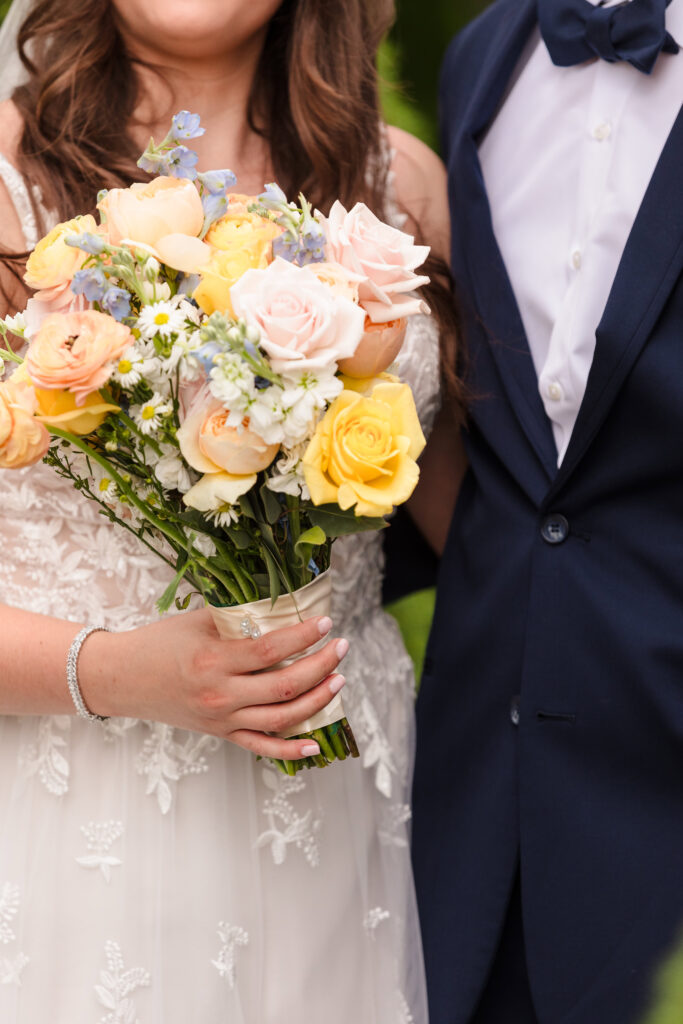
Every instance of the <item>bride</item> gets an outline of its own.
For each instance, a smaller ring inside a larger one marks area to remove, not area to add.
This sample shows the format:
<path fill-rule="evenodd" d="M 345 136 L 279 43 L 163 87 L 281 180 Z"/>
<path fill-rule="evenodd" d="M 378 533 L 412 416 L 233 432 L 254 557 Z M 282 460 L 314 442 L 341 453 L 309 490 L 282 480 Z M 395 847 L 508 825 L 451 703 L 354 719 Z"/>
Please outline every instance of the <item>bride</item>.
<path fill-rule="evenodd" d="M 333 623 L 317 619 L 257 641 L 220 642 L 204 609 L 159 620 L 153 604 L 168 582 L 165 568 L 133 537 L 106 522 L 47 466 L 0 474 L 0 1019 L 5 1024 L 136 1024 L 283 1024 L 316 1016 L 329 1024 L 425 1024 L 427 1017 L 420 943 L 409 858 L 409 801 L 413 740 L 413 673 L 396 629 L 381 610 L 382 538 L 362 533 L 335 545 Z M 380 127 L 374 66 L 376 47 L 393 14 L 391 0 L 200 0 L 15 0 L 0 39 L 0 234 L 4 248 L 15 255 L 31 248 L 50 226 L 88 208 L 99 187 L 126 186 L 139 175 L 134 162 L 150 136 L 163 137 L 171 112 L 186 107 L 199 112 L 208 131 L 196 144 L 202 167 L 232 167 L 241 193 L 257 194 L 274 179 L 292 196 L 300 189 L 322 210 L 338 195 L 348 205 L 360 199 L 400 226 L 408 219 L 439 254 L 447 250 L 447 215 L 443 168 L 430 151 L 405 133 Z M 269 735 L 323 707 L 347 679 L 347 706 L 363 759 L 289 779 L 253 755 L 300 758 L 305 746 Z M 412 320 L 399 371 L 412 384 L 425 430 L 432 425 L 438 394 L 438 326 L 451 330 L 445 284 L 427 294 L 439 316 Z M 66 682 L 66 652 L 83 624 L 111 628 L 87 637 L 78 663 L 80 685 L 89 709 L 110 719 L 100 725 L 76 717 Z M 12 312 L 24 304 L 20 257 L 2 260 L 0 313 Z M 329 633 L 334 636 L 321 651 L 280 672 L 266 669 Z M 435 510 L 426 527 L 439 531 Z"/>

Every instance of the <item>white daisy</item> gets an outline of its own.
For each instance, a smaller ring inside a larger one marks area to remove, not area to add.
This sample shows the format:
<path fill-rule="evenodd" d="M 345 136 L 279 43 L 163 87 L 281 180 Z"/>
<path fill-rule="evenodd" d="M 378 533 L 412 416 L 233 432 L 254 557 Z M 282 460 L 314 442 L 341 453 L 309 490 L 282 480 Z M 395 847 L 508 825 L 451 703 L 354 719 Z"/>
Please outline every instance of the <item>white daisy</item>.
<path fill-rule="evenodd" d="M 167 402 L 163 395 L 155 392 L 151 398 L 141 405 L 132 407 L 130 411 L 131 416 L 141 431 L 147 435 L 154 433 L 159 429 L 163 417 L 170 415 L 173 410 L 172 405 Z"/>
<path fill-rule="evenodd" d="M 111 377 L 124 388 L 131 388 L 138 384 L 142 377 L 141 368 L 142 364 L 142 360 L 135 347 L 131 345 L 123 354 L 118 362 Z"/>
<path fill-rule="evenodd" d="M 182 310 L 177 308 L 171 301 L 160 301 L 143 307 L 138 318 L 136 326 L 143 338 L 148 339 L 158 335 L 165 338 L 180 334 L 185 328 L 185 316 Z"/>
<path fill-rule="evenodd" d="M 226 528 L 238 522 L 240 515 L 239 510 L 232 506 L 225 505 L 216 510 L 205 513 L 206 518 L 217 526 Z"/>
<path fill-rule="evenodd" d="M 110 505 L 116 502 L 118 497 L 116 485 L 111 477 L 98 465 L 93 465 L 93 471 L 91 485 L 90 489 L 95 497 L 106 504 Z"/>

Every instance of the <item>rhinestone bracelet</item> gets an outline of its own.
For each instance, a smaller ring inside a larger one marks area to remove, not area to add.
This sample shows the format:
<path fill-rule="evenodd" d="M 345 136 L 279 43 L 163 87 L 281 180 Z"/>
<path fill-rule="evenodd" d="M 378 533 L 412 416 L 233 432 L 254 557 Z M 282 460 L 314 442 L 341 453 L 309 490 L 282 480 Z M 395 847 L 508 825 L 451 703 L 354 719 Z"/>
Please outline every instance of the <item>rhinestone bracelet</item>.
<path fill-rule="evenodd" d="M 101 626 L 86 627 L 79 631 L 72 643 L 69 650 L 66 663 L 68 688 L 78 715 L 86 720 L 101 722 L 106 721 L 108 716 L 102 716 L 91 713 L 85 704 L 78 680 L 77 667 L 79 655 L 84 641 L 93 633 L 100 631 L 112 632 L 107 627 Z"/>

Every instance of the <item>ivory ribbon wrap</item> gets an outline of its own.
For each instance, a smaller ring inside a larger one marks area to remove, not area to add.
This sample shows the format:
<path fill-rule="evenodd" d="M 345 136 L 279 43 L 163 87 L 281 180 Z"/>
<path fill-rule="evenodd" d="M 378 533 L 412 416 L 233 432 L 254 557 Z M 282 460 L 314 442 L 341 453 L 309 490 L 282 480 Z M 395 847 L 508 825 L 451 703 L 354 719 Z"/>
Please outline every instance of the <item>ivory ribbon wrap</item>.
<path fill-rule="evenodd" d="M 257 626 L 261 635 L 296 624 L 308 618 L 330 615 L 331 607 L 331 573 L 329 570 L 292 594 L 281 595 L 273 606 L 270 598 L 238 606 L 228 607 L 211 607 L 212 616 L 220 636 L 226 639 L 244 639 L 250 627 Z M 346 717 L 340 693 L 326 707 L 311 718 L 292 727 L 281 738 L 286 738 L 307 733 L 330 725 Z M 282 668 L 319 649 L 325 644 L 327 637 L 322 639 L 301 654 L 280 663 L 274 668 Z"/>

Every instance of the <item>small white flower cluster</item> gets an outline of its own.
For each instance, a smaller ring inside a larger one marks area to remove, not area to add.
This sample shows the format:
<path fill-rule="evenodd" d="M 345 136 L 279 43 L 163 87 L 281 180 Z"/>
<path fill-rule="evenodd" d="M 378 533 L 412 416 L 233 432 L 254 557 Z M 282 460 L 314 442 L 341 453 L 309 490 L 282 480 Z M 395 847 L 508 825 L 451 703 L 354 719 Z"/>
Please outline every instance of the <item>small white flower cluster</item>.
<path fill-rule="evenodd" d="M 283 385 L 257 382 L 255 375 L 238 355 L 227 353 L 216 356 L 210 375 L 210 392 L 230 411 L 226 425 L 239 428 L 246 416 L 250 419 L 250 427 L 269 445 L 280 444 L 286 449 L 291 449 L 311 438 L 320 414 L 343 390 L 343 384 L 336 374 L 336 366 L 292 372 L 282 376 Z"/>
<path fill-rule="evenodd" d="M 267 483 L 268 488 L 277 493 L 287 494 L 293 496 L 299 496 L 304 500 L 310 500 L 310 493 L 306 484 L 303 472 L 303 459 L 307 446 L 307 441 L 288 450 L 284 448 L 280 457 L 276 460 L 273 470 L 270 474 Z"/>

